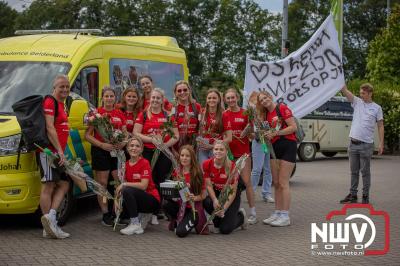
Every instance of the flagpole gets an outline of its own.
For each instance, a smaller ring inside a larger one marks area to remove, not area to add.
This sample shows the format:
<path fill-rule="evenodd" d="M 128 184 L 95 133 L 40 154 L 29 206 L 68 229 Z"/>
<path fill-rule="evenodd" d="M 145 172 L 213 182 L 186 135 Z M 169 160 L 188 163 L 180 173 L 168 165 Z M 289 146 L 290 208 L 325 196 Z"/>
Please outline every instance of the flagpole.
<path fill-rule="evenodd" d="M 331 11 L 330 13 L 332 14 L 337 32 L 338 32 L 338 36 L 339 44 L 341 51 L 343 51 L 343 0 L 331 0 Z"/>
<path fill-rule="evenodd" d="M 288 0 L 283 0 L 283 7 L 282 26 L 282 47 L 281 54 L 282 58 L 286 57 L 288 53 L 288 46 L 287 48 L 288 40 Z"/>
<path fill-rule="evenodd" d="M 340 9 L 339 14 L 339 21 L 340 19 L 339 28 L 339 43 L 341 51 L 343 52 L 343 0 L 339 0 Z"/>

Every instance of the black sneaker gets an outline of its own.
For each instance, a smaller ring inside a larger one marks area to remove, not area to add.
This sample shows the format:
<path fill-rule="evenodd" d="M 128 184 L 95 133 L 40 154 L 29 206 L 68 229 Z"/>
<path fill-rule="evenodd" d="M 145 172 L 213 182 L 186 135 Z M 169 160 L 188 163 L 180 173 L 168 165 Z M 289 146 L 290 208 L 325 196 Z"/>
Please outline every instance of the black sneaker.
<path fill-rule="evenodd" d="M 342 204 L 347 203 L 357 203 L 357 195 L 348 194 L 343 200 L 340 200 L 341 205 Z"/>
<path fill-rule="evenodd" d="M 363 195 L 362 200 L 362 204 L 369 204 L 369 196 L 367 195 Z"/>
<path fill-rule="evenodd" d="M 104 213 L 103 216 L 102 220 L 102 224 L 106 226 L 113 226 L 114 224 L 114 218 L 112 214 L 110 213 Z"/>

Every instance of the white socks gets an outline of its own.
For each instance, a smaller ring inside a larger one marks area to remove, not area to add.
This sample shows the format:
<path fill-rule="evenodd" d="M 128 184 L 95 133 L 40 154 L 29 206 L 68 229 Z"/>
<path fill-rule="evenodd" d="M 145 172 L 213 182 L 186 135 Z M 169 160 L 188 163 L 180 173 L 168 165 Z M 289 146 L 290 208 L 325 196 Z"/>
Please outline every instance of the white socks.
<path fill-rule="evenodd" d="M 57 211 L 54 209 L 50 209 L 49 214 L 49 216 L 52 221 L 56 223 L 56 219 Z"/>
<path fill-rule="evenodd" d="M 275 210 L 274 213 L 275 214 L 281 217 L 285 218 L 289 218 L 289 211 L 287 210 Z"/>
<path fill-rule="evenodd" d="M 135 218 L 130 218 L 131 225 L 132 224 L 139 224 L 140 222 L 138 217 L 133 217 Z"/>
<path fill-rule="evenodd" d="M 256 218 L 256 211 L 255 207 L 251 207 L 250 209 L 249 207 L 249 211 L 251 216 L 255 216 Z"/>

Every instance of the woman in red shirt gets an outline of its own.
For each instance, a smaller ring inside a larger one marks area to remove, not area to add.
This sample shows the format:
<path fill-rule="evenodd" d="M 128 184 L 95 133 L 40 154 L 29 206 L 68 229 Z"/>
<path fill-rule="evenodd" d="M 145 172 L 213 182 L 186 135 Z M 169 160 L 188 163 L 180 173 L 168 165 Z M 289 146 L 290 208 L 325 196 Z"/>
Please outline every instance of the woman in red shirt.
<path fill-rule="evenodd" d="M 262 120 L 267 120 L 270 126 L 273 130 L 269 131 L 266 136 L 271 142 L 276 155 L 276 159 L 271 158 L 271 169 L 275 191 L 275 212 L 268 218 L 263 221 L 264 224 L 269 224 L 272 226 L 286 226 L 290 225 L 289 211 L 290 201 L 289 179 L 294 167 L 296 160 L 296 156 L 297 146 L 295 133 L 297 129 L 296 124 L 291 111 L 285 104 L 278 104 L 273 101 L 272 95 L 264 91 L 258 95 L 256 109 L 257 107 L 258 114 Z M 279 108 L 280 115 L 276 113 L 277 108 Z"/>
<path fill-rule="evenodd" d="M 162 138 L 163 132 L 161 126 L 170 119 L 167 113 L 163 107 L 164 97 L 164 92 L 160 89 L 156 88 L 151 91 L 150 103 L 149 107 L 139 114 L 136 120 L 134 128 L 134 134 L 138 136 L 144 143 L 143 157 L 147 159 L 150 163 L 156 148 L 152 142 L 152 138 Z M 160 190 L 160 183 L 164 182 L 171 169 L 172 163 L 161 151 L 153 169 L 153 179 L 158 190 Z M 163 140 L 164 144 L 168 147 L 172 147 L 179 139 L 179 133 L 175 124 L 172 129 L 174 136 L 174 138 L 167 134 Z M 157 224 L 157 222 L 154 217 L 152 223 Z M 173 123 L 173 116 L 172 121 Z"/>
<path fill-rule="evenodd" d="M 214 157 L 205 161 L 202 166 L 207 189 L 208 195 L 204 201 L 204 208 L 210 215 L 217 208 L 223 207 L 223 209 L 217 213 L 213 220 L 215 231 L 224 234 L 228 234 L 238 227 L 246 228 L 247 226 L 246 214 L 244 209 L 240 207 L 240 193 L 237 188 L 238 182 L 238 178 L 233 178 L 230 184 L 232 191 L 226 203 L 222 206 L 218 199 L 219 196 L 227 181 L 229 175 L 235 167 L 235 163 L 229 160 L 228 155 L 228 145 L 221 140 L 217 140 L 214 145 L 213 150 Z"/>
<path fill-rule="evenodd" d="M 108 179 L 110 172 L 115 180 L 118 180 L 117 167 L 117 157 L 111 157 L 110 152 L 113 150 L 123 149 L 124 144 L 114 145 L 106 142 L 95 129 L 94 126 L 89 125 L 85 135 L 86 140 L 91 144 L 92 169 L 94 170 L 94 176 L 97 182 L 98 182 L 106 188 L 107 187 Z M 126 123 L 124 114 L 119 110 L 114 108 L 116 98 L 115 91 L 106 85 L 102 91 L 102 106 L 96 109 L 100 115 L 108 115 L 112 124 L 115 129 L 119 129 L 126 132 Z M 103 214 L 102 223 L 107 226 L 113 226 L 114 218 L 111 212 L 109 211 L 107 202 L 103 202 L 103 198 L 98 195 L 98 202 Z"/>
<path fill-rule="evenodd" d="M 153 213 L 159 209 L 160 205 L 160 197 L 152 178 L 152 173 L 149 161 L 148 161 L 142 157 L 143 143 L 139 137 L 134 136 L 127 142 L 127 150 L 131 158 L 126 162 L 125 171 L 125 182 L 119 185 L 116 189 L 116 195 L 121 194 L 123 195 L 123 208 L 130 218 L 130 224 L 125 228 L 120 230 L 121 234 L 127 235 L 138 234 L 142 234 L 148 223 Z"/>
<path fill-rule="evenodd" d="M 190 199 L 194 201 L 196 211 L 194 219 L 190 203 L 186 202 L 184 207 L 181 200 L 177 201 L 168 200 L 166 204 L 163 206 L 166 213 L 170 218 L 169 230 L 173 230 L 176 228 L 175 232 L 178 237 L 184 237 L 188 235 L 193 228 L 195 228 L 197 233 L 200 233 L 206 223 L 206 219 L 203 207 L 203 201 L 206 195 L 206 189 L 205 182 L 203 178 L 201 170 L 197 162 L 197 159 L 193 147 L 189 145 L 185 145 L 181 147 L 179 154 L 180 172 L 174 171 L 173 175 L 175 180 L 180 181 L 181 177 L 179 176 L 183 175 L 191 193 L 189 195 Z M 208 230 L 204 230 L 201 234 L 208 234 Z"/>
<path fill-rule="evenodd" d="M 198 157 L 199 163 L 202 164 L 206 160 L 212 157 L 212 153 L 213 145 L 216 140 L 222 140 L 226 143 L 232 142 L 232 134 L 231 127 L 229 119 L 226 114 L 223 113 L 223 103 L 222 98 L 220 92 L 216 89 L 212 89 L 207 90 L 206 99 L 206 103 L 205 110 L 202 111 L 199 133 L 200 137 L 202 137 L 202 141 L 198 141 L 198 148 L 199 152 Z"/>
<path fill-rule="evenodd" d="M 192 98 L 192 90 L 187 81 L 182 80 L 175 83 L 174 92 L 177 103 L 175 107 L 174 117 L 178 127 L 180 138 L 179 136 L 179 141 L 174 147 L 175 151 L 179 151 L 180 147 L 188 144 L 193 146 L 195 143 L 195 138 L 198 132 L 199 126 L 199 115 L 201 112 L 201 105 L 195 102 Z"/>
<path fill-rule="evenodd" d="M 127 132 L 131 135 L 133 133 L 133 129 L 135 121 L 137 116 L 141 111 L 141 99 L 139 94 L 136 88 L 132 87 L 125 89 L 122 96 L 121 105 L 120 109 L 124 113 L 126 121 Z"/>
<path fill-rule="evenodd" d="M 233 137 L 231 142 L 229 144 L 230 149 L 235 159 L 235 160 L 244 154 L 250 154 L 250 147 L 249 136 L 245 136 L 242 138 L 240 138 L 242 132 L 248 123 L 248 115 L 245 114 L 245 109 L 239 107 L 238 103 L 240 96 L 236 89 L 230 87 L 225 93 L 225 101 L 228 106 L 228 108 L 225 112 L 231 122 L 232 133 Z M 257 223 L 254 196 L 254 192 L 252 187 L 250 178 L 251 174 L 251 157 L 249 156 L 247 160 L 244 168 L 242 171 L 241 178 L 246 188 L 246 195 L 248 202 L 250 210 L 250 215 L 248 219 L 248 224 L 253 224 Z"/>
<path fill-rule="evenodd" d="M 143 96 L 142 103 L 142 107 L 144 111 L 150 104 L 151 99 L 151 93 L 154 88 L 154 86 L 152 78 L 148 75 L 144 75 L 139 78 L 139 83 L 142 90 L 142 98 Z M 169 102 L 167 98 L 164 98 L 164 102 L 163 105 L 165 110 L 169 112 L 172 110 L 173 105 Z"/>

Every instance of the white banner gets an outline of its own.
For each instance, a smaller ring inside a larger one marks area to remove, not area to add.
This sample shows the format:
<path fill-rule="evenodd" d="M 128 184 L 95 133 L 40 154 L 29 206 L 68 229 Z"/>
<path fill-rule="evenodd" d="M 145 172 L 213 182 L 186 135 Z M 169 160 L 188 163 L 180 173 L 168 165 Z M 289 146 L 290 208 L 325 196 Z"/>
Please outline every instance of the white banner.
<path fill-rule="evenodd" d="M 297 118 L 300 118 L 308 114 L 323 104 L 336 94 L 345 84 L 342 63 L 342 54 L 340 50 L 337 36 L 338 35 L 333 22 L 332 15 L 329 15 L 319 28 L 313 35 L 310 40 L 306 43 L 298 50 L 292 53 L 285 58 L 277 61 L 269 62 L 261 62 L 252 60 L 247 57 L 246 64 L 246 69 L 244 89 L 245 105 L 247 100 L 254 101 L 252 95 L 254 91 L 261 91 L 265 90 L 271 94 L 277 102 L 283 102 L 290 107 Z"/>

